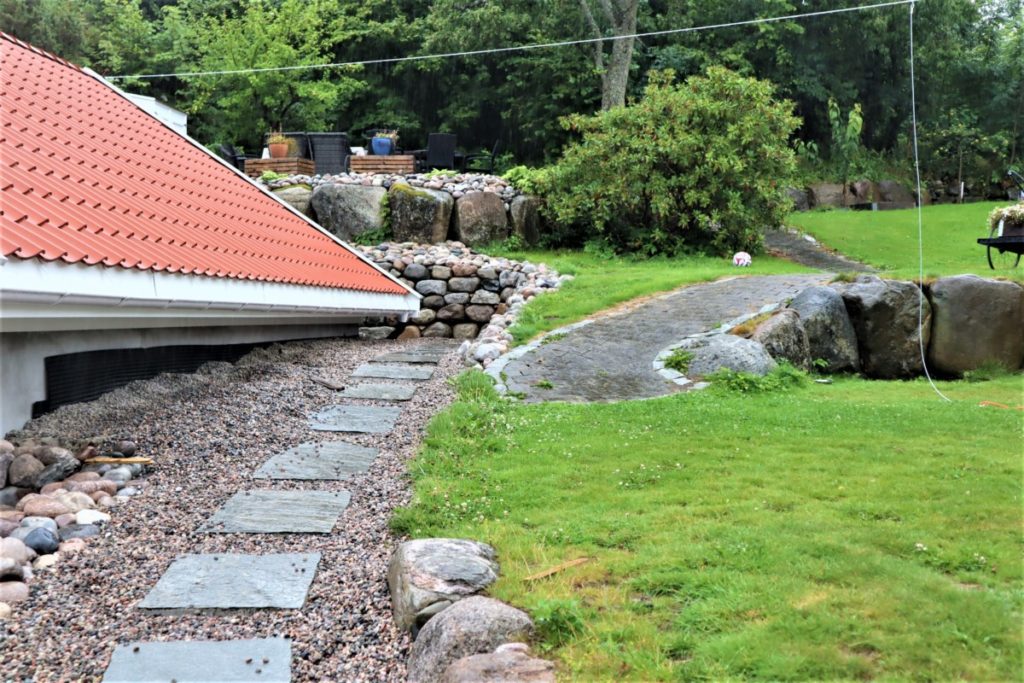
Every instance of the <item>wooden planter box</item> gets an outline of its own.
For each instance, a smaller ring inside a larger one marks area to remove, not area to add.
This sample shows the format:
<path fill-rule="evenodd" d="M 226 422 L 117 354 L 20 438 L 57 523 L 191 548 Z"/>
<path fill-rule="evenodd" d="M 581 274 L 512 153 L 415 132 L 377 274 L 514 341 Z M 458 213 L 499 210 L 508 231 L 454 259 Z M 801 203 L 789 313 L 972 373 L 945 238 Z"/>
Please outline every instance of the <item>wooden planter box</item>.
<path fill-rule="evenodd" d="M 413 155 L 368 155 L 364 156 L 351 156 L 349 162 L 351 172 L 368 173 L 405 174 L 415 172 L 415 159 Z"/>
<path fill-rule="evenodd" d="M 311 176 L 315 174 L 315 165 L 313 160 L 293 157 L 294 158 L 270 159 L 246 159 L 245 164 L 245 173 L 252 178 L 259 178 L 265 171 L 272 171 L 276 173 L 288 175 L 298 174 Z"/>

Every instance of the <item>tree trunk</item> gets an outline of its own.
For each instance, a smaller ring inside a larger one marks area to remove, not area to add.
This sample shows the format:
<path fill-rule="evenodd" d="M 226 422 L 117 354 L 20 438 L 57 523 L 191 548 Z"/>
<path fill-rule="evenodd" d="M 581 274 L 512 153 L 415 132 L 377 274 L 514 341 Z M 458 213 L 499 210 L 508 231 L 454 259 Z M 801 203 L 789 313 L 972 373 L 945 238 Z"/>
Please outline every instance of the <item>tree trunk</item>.
<path fill-rule="evenodd" d="M 593 37 L 603 39 L 593 44 L 595 67 L 601 72 L 602 86 L 602 111 L 624 105 L 635 40 L 633 37 L 611 40 L 611 52 L 607 60 L 604 50 L 605 35 L 591 10 L 588 0 L 579 0 L 581 11 Z M 635 33 L 639 0 L 599 0 L 598 4 L 612 36 L 631 35 Z"/>

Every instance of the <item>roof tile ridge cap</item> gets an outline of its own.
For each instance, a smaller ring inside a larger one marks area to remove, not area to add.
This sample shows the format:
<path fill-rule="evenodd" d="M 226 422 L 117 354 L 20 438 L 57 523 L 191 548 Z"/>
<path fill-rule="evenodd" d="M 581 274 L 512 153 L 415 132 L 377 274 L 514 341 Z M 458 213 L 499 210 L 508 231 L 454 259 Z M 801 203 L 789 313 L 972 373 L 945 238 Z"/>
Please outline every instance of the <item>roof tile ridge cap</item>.
<path fill-rule="evenodd" d="M 7 41 L 22 48 L 30 51 L 38 55 L 79 71 L 83 71 L 82 67 L 75 64 L 53 53 L 38 47 L 20 39 L 13 35 L 0 30 L 0 39 Z"/>

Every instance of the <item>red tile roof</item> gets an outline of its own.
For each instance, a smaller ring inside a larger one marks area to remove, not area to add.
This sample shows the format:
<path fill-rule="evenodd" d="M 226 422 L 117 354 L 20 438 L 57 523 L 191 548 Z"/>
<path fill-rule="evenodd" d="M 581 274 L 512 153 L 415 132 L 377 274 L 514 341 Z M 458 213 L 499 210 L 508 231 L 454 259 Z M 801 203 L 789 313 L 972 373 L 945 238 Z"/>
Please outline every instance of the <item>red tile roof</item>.
<path fill-rule="evenodd" d="M 244 178 L 156 120 L 108 86 L 76 66 L 0 32 L 0 249 L 4 256 L 187 274 L 399 294 L 407 290 L 274 200 Z"/>

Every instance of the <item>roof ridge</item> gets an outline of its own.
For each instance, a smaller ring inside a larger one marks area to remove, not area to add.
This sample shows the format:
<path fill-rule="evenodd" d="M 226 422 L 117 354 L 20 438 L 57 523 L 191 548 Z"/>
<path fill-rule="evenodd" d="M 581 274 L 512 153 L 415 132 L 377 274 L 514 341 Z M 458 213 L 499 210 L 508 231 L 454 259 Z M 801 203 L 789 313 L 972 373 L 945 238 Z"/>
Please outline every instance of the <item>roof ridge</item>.
<path fill-rule="evenodd" d="M 59 56 L 54 53 L 44 50 L 3 31 L 0 31 L 0 39 L 5 40 L 53 61 L 76 70 L 84 72 L 82 67 Z"/>

